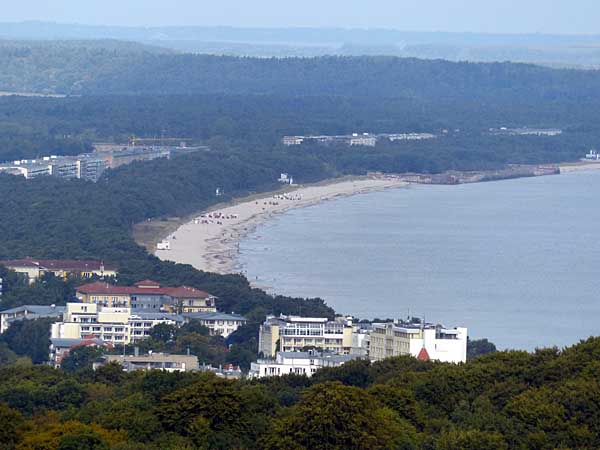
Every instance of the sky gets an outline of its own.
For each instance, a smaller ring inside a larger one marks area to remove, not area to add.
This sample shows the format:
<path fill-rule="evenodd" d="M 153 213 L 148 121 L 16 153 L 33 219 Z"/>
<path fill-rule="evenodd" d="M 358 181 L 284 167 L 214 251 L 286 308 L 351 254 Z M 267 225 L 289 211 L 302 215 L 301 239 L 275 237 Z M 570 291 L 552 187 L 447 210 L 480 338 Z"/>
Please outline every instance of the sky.
<path fill-rule="evenodd" d="M 14 1 L 4 0 L 0 21 L 7 22 L 31 20 L 100 25 L 147 26 L 186 25 L 210 26 L 217 25 L 251 27 L 300 27 L 389 28 L 398 30 L 509 33 L 597 34 L 599 30 L 597 23 L 600 16 L 600 1 L 596 0 L 215 0 L 24 0 Z"/>

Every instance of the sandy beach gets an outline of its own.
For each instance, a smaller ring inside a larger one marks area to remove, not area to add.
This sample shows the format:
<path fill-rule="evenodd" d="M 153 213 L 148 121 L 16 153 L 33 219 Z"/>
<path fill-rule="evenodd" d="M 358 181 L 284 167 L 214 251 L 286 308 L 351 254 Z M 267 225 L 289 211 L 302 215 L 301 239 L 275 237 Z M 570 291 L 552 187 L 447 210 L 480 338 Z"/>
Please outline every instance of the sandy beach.
<path fill-rule="evenodd" d="M 274 215 L 282 213 L 290 209 L 304 207 L 346 196 L 392 188 L 404 187 L 409 184 L 393 176 L 383 177 L 366 177 L 305 186 L 301 185 L 295 186 L 284 193 L 266 193 L 262 196 L 239 200 L 234 204 L 228 205 L 199 214 L 190 221 L 180 227 L 165 239 L 170 245 L 170 250 L 156 250 L 155 255 L 161 259 L 193 265 L 197 269 L 224 274 L 235 272 L 240 239 L 252 231 L 259 225 Z"/>
<path fill-rule="evenodd" d="M 565 163 L 560 165 L 560 169 L 561 173 L 567 173 L 581 171 L 600 170 L 600 161 L 579 161 L 581 162 Z"/>

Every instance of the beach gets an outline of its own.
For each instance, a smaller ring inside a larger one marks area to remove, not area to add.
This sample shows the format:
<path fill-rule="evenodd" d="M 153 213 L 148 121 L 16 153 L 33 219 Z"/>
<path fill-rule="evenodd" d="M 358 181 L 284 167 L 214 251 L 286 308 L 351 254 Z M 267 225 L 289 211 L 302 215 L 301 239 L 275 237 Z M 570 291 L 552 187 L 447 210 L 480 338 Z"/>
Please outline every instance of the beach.
<path fill-rule="evenodd" d="M 566 173 L 582 171 L 596 170 L 600 170 L 600 161 L 580 161 L 578 162 L 568 163 L 564 163 L 560 165 L 560 173 Z"/>
<path fill-rule="evenodd" d="M 292 186 L 284 191 L 273 192 L 238 200 L 234 203 L 210 209 L 197 215 L 166 236 L 165 240 L 170 246 L 170 250 L 154 250 L 155 255 L 160 259 L 189 264 L 200 270 L 224 274 L 238 271 L 237 258 L 240 240 L 262 223 L 275 215 L 283 213 L 293 208 L 305 207 L 342 197 L 392 188 L 406 187 L 408 183 L 394 176 L 378 176 L 336 180 L 317 184 Z"/>

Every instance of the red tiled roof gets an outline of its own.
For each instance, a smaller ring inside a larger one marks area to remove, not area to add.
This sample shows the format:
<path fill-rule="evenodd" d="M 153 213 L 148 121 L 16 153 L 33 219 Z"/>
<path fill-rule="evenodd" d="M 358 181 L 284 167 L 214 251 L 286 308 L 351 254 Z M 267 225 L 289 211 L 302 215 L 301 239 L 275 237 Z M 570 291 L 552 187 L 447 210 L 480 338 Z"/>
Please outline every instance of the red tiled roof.
<path fill-rule="evenodd" d="M 77 292 L 88 294 L 119 295 L 144 294 L 155 294 L 168 295 L 175 298 L 205 298 L 211 295 L 191 287 L 184 286 L 176 287 L 161 287 L 156 283 L 149 280 L 136 283 L 136 286 L 117 286 L 104 282 L 96 282 L 83 285 L 77 288 Z"/>
<path fill-rule="evenodd" d="M 422 361 L 426 361 L 430 360 L 430 357 L 425 347 L 423 347 L 419 353 L 417 357 L 417 359 Z"/>

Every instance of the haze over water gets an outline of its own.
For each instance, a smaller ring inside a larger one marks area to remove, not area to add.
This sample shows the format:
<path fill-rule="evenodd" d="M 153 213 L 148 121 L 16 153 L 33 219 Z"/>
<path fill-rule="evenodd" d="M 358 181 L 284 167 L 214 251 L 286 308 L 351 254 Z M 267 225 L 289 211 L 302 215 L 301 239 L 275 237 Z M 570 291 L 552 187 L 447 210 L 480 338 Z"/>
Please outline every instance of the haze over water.
<path fill-rule="evenodd" d="M 407 317 L 408 313 L 450 326 L 466 325 L 472 338 L 487 337 L 501 348 L 533 349 L 539 347 L 571 345 L 591 335 L 600 335 L 600 278 L 599 273 L 600 245 L 598 196 L 600 192 L 600 172 L 582 172 L 554 176 L 455 186 L 420 186 L 355 196 L 291 211 L 261 226 L 240 245 L 240 262 L 250 279 L 271 287 L 274 292 L 288 295 L 324 298 L 337 312 L 365 318 Z"/>

